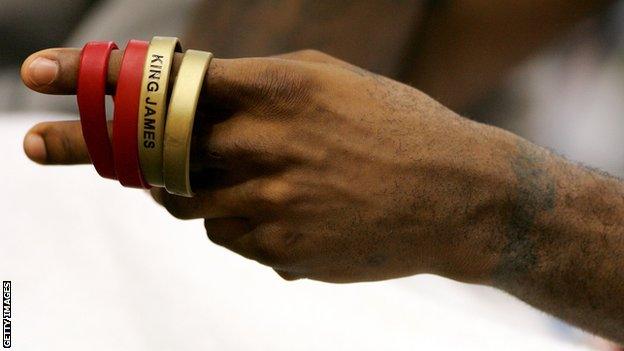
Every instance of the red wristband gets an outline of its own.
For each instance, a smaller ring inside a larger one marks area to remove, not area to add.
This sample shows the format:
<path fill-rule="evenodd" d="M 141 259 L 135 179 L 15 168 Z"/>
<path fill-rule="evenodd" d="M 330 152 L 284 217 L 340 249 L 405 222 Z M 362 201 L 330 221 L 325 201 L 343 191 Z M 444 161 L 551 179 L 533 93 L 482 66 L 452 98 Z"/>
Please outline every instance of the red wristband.
<path fill-rule="evenodd" d="M 102 42 L 94 41 L 86 44 L 82 49 L 79 67 L 77 87 L 77 101 L 81 122 L 82 132 L 92 163 L 99 174 L 104 178 L 116 179 L 112 148 L 108 134 L 106 117 L 105 104 L 106 87 L 109 57 L 112 50 L 118 48 L 114 42 Z"/>
<path fill-rule="evenodd" d="M 149 43 L 144 41 L 130 40 L 127 45 L 124 53 L 118 78 L 116 91 L 114 100 L 115 104 L 113 130 L 113 145 L 114 163 L 117 176 L 121 184 L 127 187 L 144 188 L 150 188 L 149 184 L 145 182 L 141 173 L 138 154 L 138 115 L 140 95 L 140 87 Z"/>

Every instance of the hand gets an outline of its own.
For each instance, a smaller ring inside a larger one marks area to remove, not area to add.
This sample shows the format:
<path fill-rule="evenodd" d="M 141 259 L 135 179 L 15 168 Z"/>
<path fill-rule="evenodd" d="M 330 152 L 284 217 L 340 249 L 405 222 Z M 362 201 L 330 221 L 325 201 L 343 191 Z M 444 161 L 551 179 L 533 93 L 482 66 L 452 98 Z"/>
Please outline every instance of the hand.
<path fill-rule="evenodd" d="M 303 51 L 275 57 L 222 60 L 214 58 L 204 85 L 194 131 L 191 179 L 197 195 L 192 199 L 168 194 L 160 188 L 152 190 L 153 197 L 176 217 L 184 219 L 203 218 L 208 236 L 213 242 L 272 267 L 285 279 L 308 278 L 334 282 L 370 281 L 425 273 L 435 273 L 466 281 L 486 282 L 496 261 L 495 255 L 484 254 L 500 250 L 500 240 L 493 239 L 499 223 L 497 206 L 506 203 L 505 191 L 511 172 L 504 158 L 515 149 L 512 135 L 463 119 L 415 89 L 363 70 L 316 51 Z M 31 129 L 25 139 L 25 151 L 31 159 L 43 164 L 67 164 L 88 163 L 89 159 L 78 121 L 41 123 Z M 34 54 L 25 61 L 21 72 L 25 84 L 35 91 L 52 94 L 74 94 L 79 49 L 51 49 Z M 121 53 L 114 50 L 109 70 L 110 91 L 114 89 Z M 179 55 L 175 60 L 174 75 L 180 62 Z"/>

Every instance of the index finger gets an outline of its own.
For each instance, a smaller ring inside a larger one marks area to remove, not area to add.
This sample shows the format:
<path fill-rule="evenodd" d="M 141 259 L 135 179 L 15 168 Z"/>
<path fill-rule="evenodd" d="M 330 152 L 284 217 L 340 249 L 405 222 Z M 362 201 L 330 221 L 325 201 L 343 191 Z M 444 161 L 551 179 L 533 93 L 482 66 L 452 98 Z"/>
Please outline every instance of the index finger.
<path fill-rule="evenodd" d="M 289 60 L 273 58 L 246 58 L 242 59 L 213 59 L 202 88 L 202 97 L 200 101 L 207 117 L 212 121 L 223 120 L 243 109 L 274 102 L 270 99 L 280 92 L 285 96 L 293 96 L 289 90 L 303 87 L 297 80 L 301 75 L 297 73 L 300 65 L 294 63 L 286 64 Z M 55 48 L 40 51 L 27 58 L 21 67 L 21 77 L 26 86 L 35 91 L 47 94 L 75 94 L 76 90 L 81 50 L 76 48 Z M 28 132 L 24 142 L 25 153 L 34 161 L 45 164 L 76 164 L 90 162 L 80 127 L 79 121 L 73 122 L 51 122 L 37 125 Z M 123 54 L 122 50 L 113 50 L 109 63 L 107 79 L 107 89 L 109 94 L 114 93 Z M 174 81 L 184 54 L 175 54 L 170 78 Z M 260 107 L 261 112 L 267 110 Z"/>
<path fill-rule="evenodd" d="M 81 50 L 76 48 L 53 48 L 37 52 L 29 56 L 22 65 L 20 73 L 22 80 L 26 86 L 35 91 L 47 94 L 76 94 L 77 79 Z M 112 50 L 108 67 L 107 86 L 107 91 L 112 92 L 116 84 L 122 53 L 120 50 Z"/>
<path fill-rule="evenodd" d="M 203 98 L 219 103 L 227 103 L 230 108 L 242 100 L 257 99 L 258 95 L 266 93 L 267 87 L 280 83 L 277 78 L 289 76 L 285 74 L 274 76 L 284 69 L 291 69 L 291 76 L 295 65 L 284 65 L 284 59 L 268 58 L 221 59 L 215 58 L 210 63 L 210 73 L 206 77 L 202 91 Z M 40 93 L 62 95 L 71 95 L 76 93 L 78 73 L 81 53 L 81 48 L 52 48 L 39 51 L 29 56 L 22 64 L 20 74 L 23 82 L 30 89 Z M 113 94 L 115 89 L 123 55 L 123 50 L 112 50 L 108 66 L 107 83 L 107 94 Z M 301 54 L 294 53 L 280 56 L 293 61 L 300 61 L 317 62 L 321 59 L 305 52 Z M 171 70 L 171 80 L 175 81 L 184 53 L 175 53 Z"/>

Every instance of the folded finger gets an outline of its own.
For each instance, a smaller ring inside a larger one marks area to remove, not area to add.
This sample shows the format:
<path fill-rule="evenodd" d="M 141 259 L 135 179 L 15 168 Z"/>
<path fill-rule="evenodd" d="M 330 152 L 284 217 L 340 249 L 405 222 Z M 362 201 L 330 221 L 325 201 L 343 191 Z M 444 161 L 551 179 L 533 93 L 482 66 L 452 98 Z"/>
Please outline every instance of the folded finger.
<path fill-rule="evenodd" d="M 167 193 L 165 189 L 161 188 L 152 188 L 150 192 L 155 201 L 164 207 L 170 214 L 179 219 L 187 220 L 192 219 L 208 219 L 232 217 L 246 217 L 249 213 L 248 195 L 243 194 L 247 191 L 243 185 L 238 185 L 230 187 L 208 191 L 199 191 L 191 198 L 179 196 Z"/>
<path fill-rule="evenodd" d="M 208 238 L 217 245 L 224 246 L 228 245 L 231 242 L 236 240 L 251 230 L 251 226 L 248 220 L 243 218 L 216 218 L 212 219 L 204 219 L 204 225 Z"/>

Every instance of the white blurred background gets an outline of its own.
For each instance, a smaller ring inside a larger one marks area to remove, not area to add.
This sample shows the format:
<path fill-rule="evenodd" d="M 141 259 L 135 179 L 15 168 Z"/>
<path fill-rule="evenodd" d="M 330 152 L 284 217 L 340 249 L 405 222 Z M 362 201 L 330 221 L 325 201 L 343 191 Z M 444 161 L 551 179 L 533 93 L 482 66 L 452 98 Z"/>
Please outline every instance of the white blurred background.
<path fill-rule="evenodd" d="M 21 150 L 22 137 L 32 124 L 46 120 L 76 118 L 73 97 L 43 97 L 27 91 L 18 81 L 18 64 L 25 54 L 42 47 L 62 45 L 80 46 L 88 40 L 109 39 L 123 43 L 129 38 L 149 39 L 153 34 L 183 36 L 185 23 L 196 1 L 134 0 L 87 1 L 67 0 L 3 0 L 0 4 L 0 35 L 7 39 L 0 46 L 0 146 L 3 163 L 0 182 L 6 186 L 0 201 L 0 279 L 13 281 L 13 349 L 19 350 L 410 350 L 615 350 L 614 346 L 576 330 L 500 292 L 484 287 L 467 285 L 428 275 L 377 283 L 334 285 L 308 281 L 284 282 L 270 270 L 213 245 L 206 239 L 201 221 L 181 222 L 170 217 L 142 191 L 123 189 L 112 181 L 100 179 L 91 167 L 41 167 L 28 161 Z M 622 176 L 624 170 L 624 5 L 615 11 L 580 25 L 570 36 L 518 69 L 502 89 L 474 111 L 479 118 L 509 129 L 574 159 Z M 151 17 L 136 17 L 149 5 Z"/>

